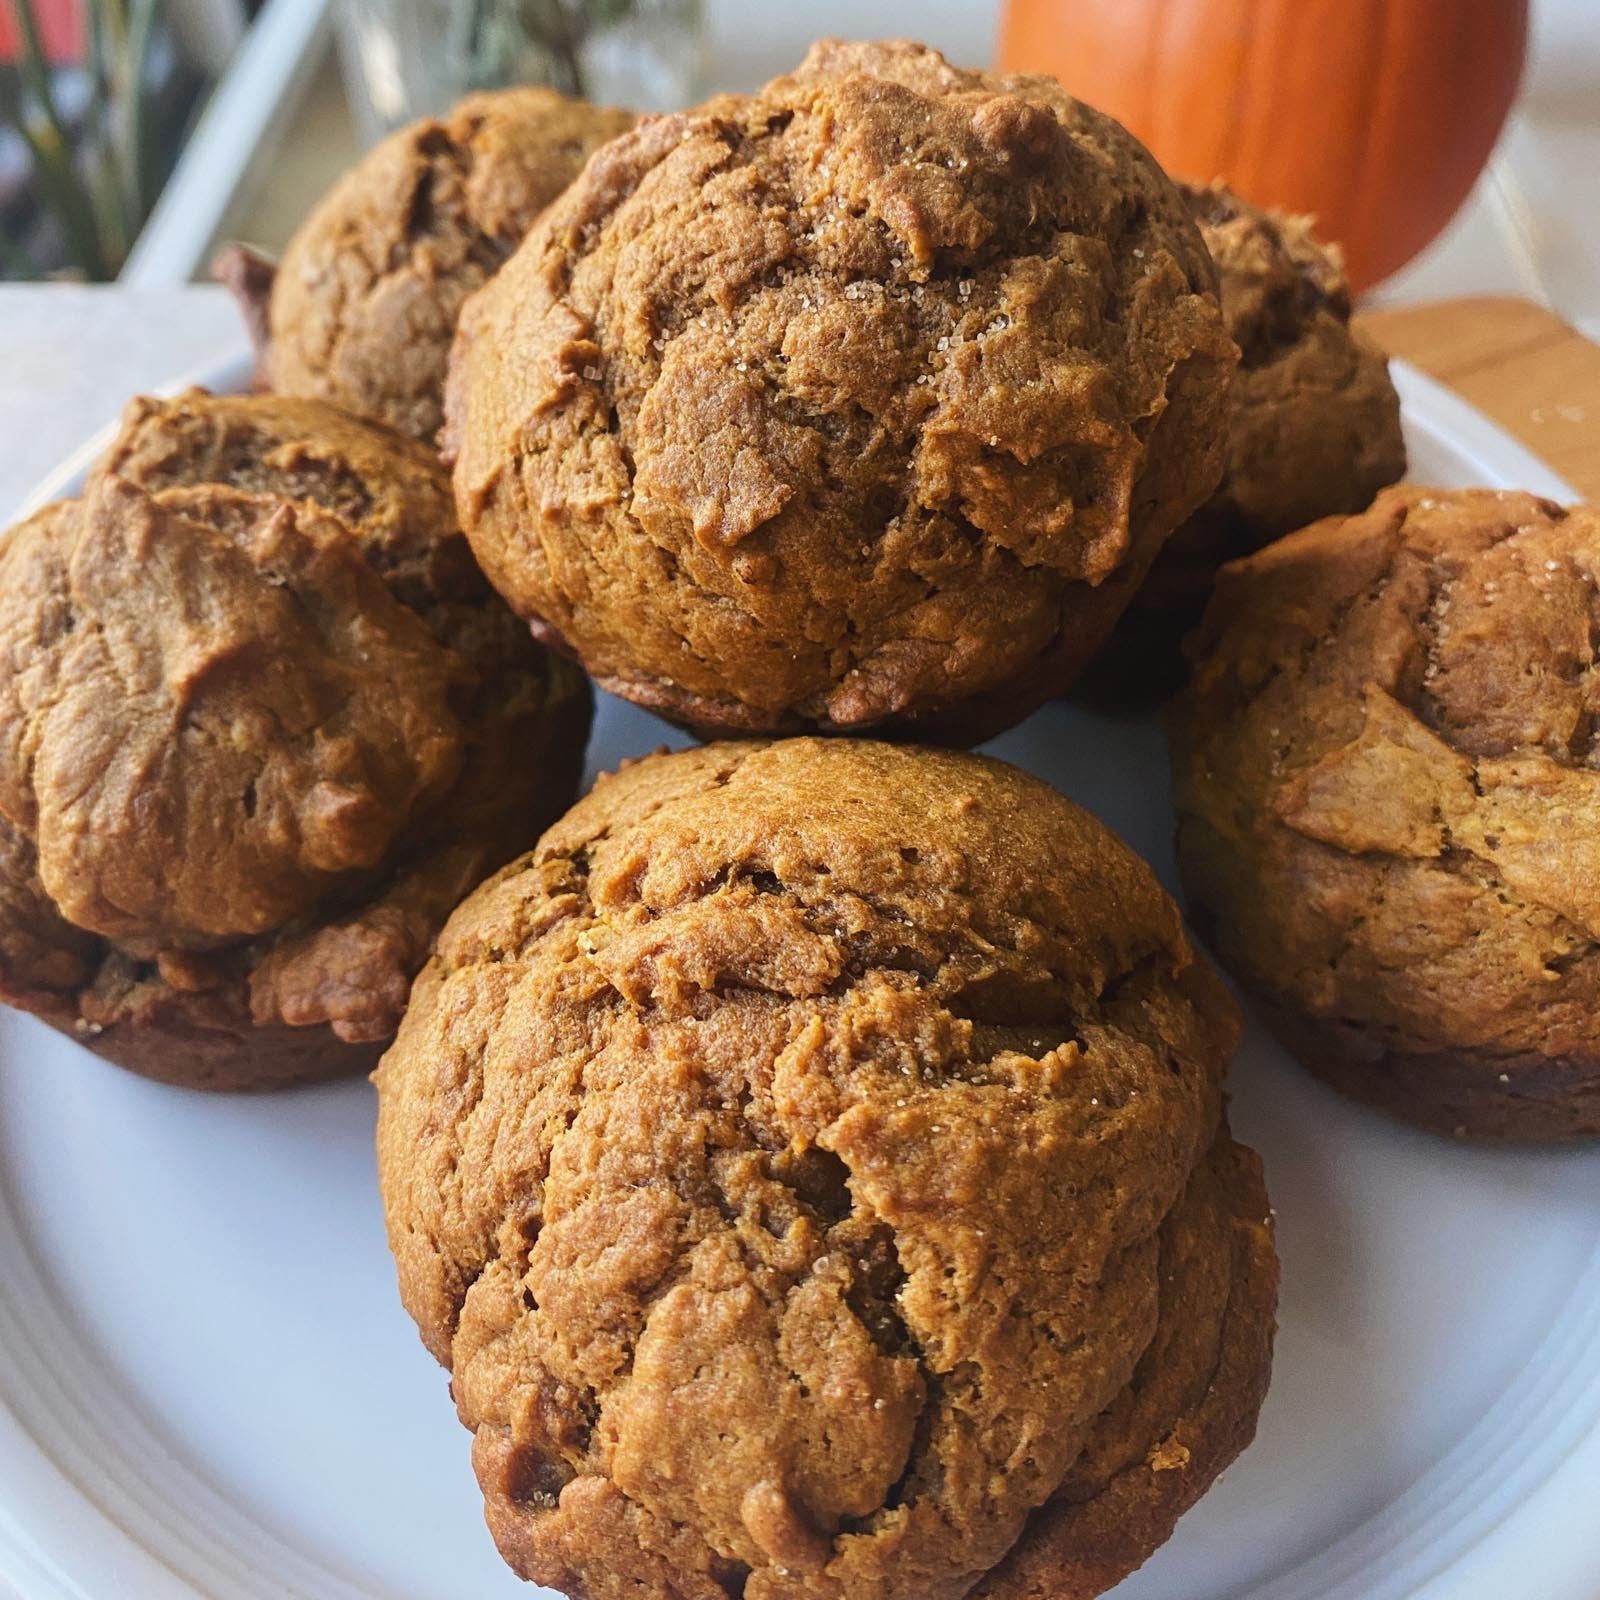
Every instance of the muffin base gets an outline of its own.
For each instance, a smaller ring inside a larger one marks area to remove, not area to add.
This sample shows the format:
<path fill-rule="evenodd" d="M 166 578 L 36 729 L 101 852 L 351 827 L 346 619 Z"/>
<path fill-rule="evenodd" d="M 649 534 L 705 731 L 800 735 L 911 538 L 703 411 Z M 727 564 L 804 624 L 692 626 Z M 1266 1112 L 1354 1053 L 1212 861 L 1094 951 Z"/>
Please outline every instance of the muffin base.
<path fill-rule="evenodd" d="M 968 1600 L 1093 1600 L 1136 1570 L 1171 1536 L 1178 1521 L 1252 1440 L 1270 1376 L 1279 1273 L 1269 1203 L 1258 1156 L 1232 1140 L 1225 1125 L 1205 1162 L 1227 1217 L 1230 1259 L 1227 1295 L 1211 1368 L 1193 1373 L 1187 1405 L 1137 1459 L 1098 1485 L 1071 1485 L 1035 1512 L 1011 1554 L 973 1587 Z M 1188 1285 L 1181 1280 L 1173 1291 L 1173 1314 L 1188 1311 Z"/>
<path fill-rule="evenodd" d="M 171 1086 L 218 1092 L 262 1092 L 370 1072 L 389 1041 L 351 1043 L 339 1037 L 331 1025 L 293 1026 L 284 1024 L 254 1025 L 245 1011 L 230 1017 L 231 1007 L 218 995 L 206 995 L 203 1009 L 182 1002 L 199 998 L 173 994 L 166 1004 L 103 1026 L 84 1019 L 73 1002 L 62 995 L 2 995 L 5 1002 L 38 1018 L 72 1041 L 115 1065 L 143 1077 Z"/>
<path fill-rule="evenodd" d="M 1240 519 L 1203 507 L 1163 545 L 1144 582 L 1098 654 L 1072 686 L 1070 701 L 1107 714 L 1141 714 L 1169 699 L 1181 689 L 1189 674 L 1182 643 L 1200 623 L 1219 565 L 1252 552 L 1277 535 L 1248 528 Z"/>
<path fill-rule="evenodd" d="M 61 1029 L 87 1048 L 116 1065 L 151 1080 L 178 1087 L 228 1093 L 264 1092 L 371 1072 L 389 1041 L 354 1044 L 341 1040 L 329 1025 L 251 1027 L 234 1032 L 172 1024 L 154 1027 L 129 1023 L 115 1025 L 94 1036 L 69 1027 Z"/>
<path fill-rule="evenodd" d="M 1416 1053 L 1380 1049 L 1356 1030 L 1314 1021 L 1257 992 L 1253 994 L 1254 1007 L 1274 1037 L 1303 1067 L 1341 1093 L 1428 1132 L 1455 1139 L 1508 1144 L 1558 1144 L 1600 1138 L 1600 1057 L 1550 1057 L 1534 1052 L 1482 1054 L 1459 1050 Z"/>

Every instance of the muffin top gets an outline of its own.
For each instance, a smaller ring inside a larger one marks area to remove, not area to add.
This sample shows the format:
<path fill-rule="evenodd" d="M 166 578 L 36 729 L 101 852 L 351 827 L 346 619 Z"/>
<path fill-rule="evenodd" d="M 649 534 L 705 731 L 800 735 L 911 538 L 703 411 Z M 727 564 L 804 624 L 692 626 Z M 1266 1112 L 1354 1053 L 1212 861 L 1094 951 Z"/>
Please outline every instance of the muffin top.
<path fill-rule="evenodd" d="M 541 210 L 567 185 L 592 150 L 634 123 L 632 113 L 593 106 L 541 88 L 517 88 L 465 98 L 446 118 L 422 120 L 392 134 L 337 184 L 304 221 L 285 253 L 271 290 L 269 377 L 284 394 L 322 398 L 430 441 L 441 421 L 440 397 L 448 351 L 461 304 L 511 253 Z"/>
<path fill-rule="evenodd" d="M 1173 714 L 1174 773 L 1186 883 L 1221 953 L 1244 976 L 1294 1008 L 1401 1052 L 1590 1057 L 1599 1046 L 1600 940 L 1600 752 L 1594 734 L 1600 691 L 1592 634 L 1600 575 L 1600 516 L 1517 493 L 1405 488 L 1387 491 L 1361 517 L 1321 522 L 1225 569 L 1195 645 L 1194 683 Z"/>
<path fill-rule="evenodd" d="M 1161 538 L 1213 489 L 1220 466 L 1223 391 L 1234 357 L 1217 312 L 1213 266 L 1176 190 L 1129 134 L 1046 79 L 959 71 L 920 45 L 825 43 L 760 93 L 645 122 L 596 157 L 464 315 L 451 367 L 445 432 L 463 524 L 496 588 L 575 651 L 607 685 L 700 727 L 859 727 L 891 717 L 936 723 L 983 696 L 1018 707 L 983 714 L 993 726 L 1020 716 L 1060 681 L 1060 664 L 1106 627 Z"/>
<path fill-rule="evenodd" d="M 421 928 L 475 880 L 537 833 L 544 777 L 524 766 L 554 705 L 584 698 L 571 673 L 540 650 L 482 580 L 455 525 L 442 469 L 428 448 L 314 401 L 191 393 L 172 400 L 136 400 L 80 498 L 51 506 L 0 536 L 0 829 L 8 883 L 0 936 L 0 978 L 10 995 L 82 987 L 115 960 L 159 969 L 162 983 L 197 992 L 250 972 L 259 1020 L 303 1021 L 331 1007 L 362 1038 L 392 1030 Z M 390 895 L 383 927 L 315 933 Z"/>
<path fill-rule="evenodd" d="M 461 907 L 447 927 L 380 1073 L 380 1166 L 404 1301 L 452 1380 L 500 1548 L 524 1576 L 600 1600 L 623 1594 L 960 1596 L 1015 1543 L 1029 1515 L 1078 1469 L 1092 1486 L 1126 1462 L 1121 1443 L 1177 1403 L 1163 1386 L 1117 1405 L 1161 1321 L 1162 1252 L 1202 1235 L 1203 1273 L 1227 1276 L 1230 1251 L 1201 1219 L 1218 1192 L 1196 1176 L 1219 1129 L 1221 1076 L 1237 1032 L 1232 1003 L 1187 947 L 1178 913 L 1146 867 L 1091 817 L 1033 778 L 985 758 L 850 740 L 715 745 L 627 765 Z"/>
<path fill-rule="evenodd" d="M 1308 219 L 1253 207 L 1219 182 L 1203 188 L 1179 183 L 1218 270 L 1223 316 L 1242 356 L 1230 390 L 1225 472 L 1215 492 L 1164 544 L 1109 643 L 1079 687 L 1079 696 L 1108 707 L 1131 707 L 1169 697 L 1184 681 L 1182 639 L 1199 621 L 1219 566 L 1320 517 L 1363 510 L 1379 489 L 1398 480 L 1407 466 L 1398 399 L 1383 354 L 1350 325 L 1351 302 L 1337 247 L 1318 242 Z"/>
<path fill-rule="evenodd" d="M 35 838 L 40 881 L 63 917 L 77 926 L 141 949 L 197 948 L 259 933 L 311 910 L 339 878 L 377 865 L 417 809 L 446 789 L 459 771 L 463 738 L 448 701 L 456 664 L 368 567 L 338 524 L 299 506 L 215 486 L 150 495 L 114 476 L 97 479 L 75 515 L 41 515 L 15 530 L 0 549 L 5 674 L 0 674 L 0 812 Z"/>
<path fill-rule="evenodd" d="M 1338 248 L 1316 239 L 1312 219 L 1254 207 L 1219 182 L 1204 188 L 1180 184 L 1218 270 L 1224 318 L 1242 356 L 1232 390 L 1226 471 L 1206 514 L 1238 523 L 1233 550 L 1219 550 L 1218 559 L 1327 515 L 1361 511 L 1379 489 L 1396 481 L 1406 469 L 1398 401 L 1383 354 L 1350 325 L 1351 295 Z"/>
<path fill-rule="evenodd" d="M 483 599 L 490 593 L 456 521 L 449 484 L 430 449 L 324 402 L 278 395 L 215 395 L 196 389 L 171 400 L 137 398 L 125 408 L 120 431 L 98 468 L 99 477 L 119 477 L 155 495 L 172 489 L 226 489 L 282 501 L 310 503 L 338 520 L 364 560 L 406 606 L 422 612 L 446 600 Z"/>

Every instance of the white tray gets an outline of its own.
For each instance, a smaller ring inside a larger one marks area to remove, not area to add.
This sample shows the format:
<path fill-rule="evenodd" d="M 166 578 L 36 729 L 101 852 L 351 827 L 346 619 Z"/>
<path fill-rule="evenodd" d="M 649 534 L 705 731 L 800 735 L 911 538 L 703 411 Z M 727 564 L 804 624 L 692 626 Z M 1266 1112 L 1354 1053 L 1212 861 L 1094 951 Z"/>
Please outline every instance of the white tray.
<path fill-rule="evenodd" d="M 398 1306 L 374 1187 L 371 1088 L 360 1081 L 264 1098 L 226 1100 L 161 1088 L 120 1073 L 30 1019 L 0 1018 L 0 1587 L 22 1600 L 514 1600 L 533 1596 L 497 1560 L 444 1381 Z M 1118 1600 L 1597 1600 L 1600 1584 L 1600 1151 L 1493 1153 L 1414 1134 L 1344 1102 L 1304 1076 L 1253 1029 L 1233 1071 L 1235 1129 L 1262 1151 L 1279 1216 L 1284 1278 L 1276 1375 L 1257 1442 L 1148 1566 L 1117 1591 Z M 1050 706 L 991 748 L 1042 773 L 1111 823 L 1173 883 L 1165 758 L 1157 729 Z M 1415 477 L 1443 484 L 1520 486 L 1572 498 L 1546 468 L 1458 400 L 1411 370 L 1398 368 Z M 648 715 L 603 697 L 590 772 L 676 736 Z M 73 487 L 77 458 L 44 487 L 50 495 Z M 206 375 L 220 389 L 243 381 L 235 364 Z"/>

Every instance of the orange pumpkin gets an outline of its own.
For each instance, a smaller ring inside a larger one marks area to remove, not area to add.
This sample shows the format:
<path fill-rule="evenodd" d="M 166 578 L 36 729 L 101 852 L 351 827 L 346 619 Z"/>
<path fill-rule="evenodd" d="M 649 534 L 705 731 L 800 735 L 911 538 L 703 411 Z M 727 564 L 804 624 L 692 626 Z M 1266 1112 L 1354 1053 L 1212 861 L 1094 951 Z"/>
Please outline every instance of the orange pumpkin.
<path fill-rule="evenodd" d="M 1440 232 L 1467 196 L 1491 151 L 1516 92 L 1526 49 L 1528 0 L 1007 0 L 1001 26 L 999 63 L 1008 70 L 1053 73 L 1076 96 L 1118 117 L 1174 172 L 1200 181 L 1223 176 L 1236 191 L 1258 203 L 1314 214 L 1322 236 L 1342 243 L 1354 287 L 1370 286 L 1410 260 Z"/>

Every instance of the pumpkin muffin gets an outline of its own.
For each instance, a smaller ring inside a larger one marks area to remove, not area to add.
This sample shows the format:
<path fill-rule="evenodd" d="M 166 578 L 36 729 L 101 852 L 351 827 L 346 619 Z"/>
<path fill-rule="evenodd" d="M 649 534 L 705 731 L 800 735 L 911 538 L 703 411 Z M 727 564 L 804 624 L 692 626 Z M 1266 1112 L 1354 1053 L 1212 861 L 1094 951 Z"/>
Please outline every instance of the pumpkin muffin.
<path fill-rule="evenodd" d="M 601 151 L 463 314 L 447 387 L 445 435 L 463 525 L 492 582 L 543 638 L 571 650 L 606 687 L 700 732 L 888 729 L 972 742 L 1008 726 L 1062 688 L 1101 643 L 1166 535 L 1213 491 L 1222 467 L 1224 393 L 1236 355 L 1220 320 L 1213 267 L 1179 193 L 1126 131 L 1044 79 L 960 71 L 917 44 L 824 44 L 758 94 L 647 122 Z"/>
<path fill-rule="evenodd" d="M 81 498 L 50 506 L 0 537 L 0 999 L 38 1014 L 117 1064 L 169 1082 L 214 1088 L 259 1088 L 369 1068 L 396 1027 L 411 982 L 449 910 L 484 875 L 527 846 L 570 798 L 581 764 L 590 700 L 580 674 L 538 647 L 482 581 L 453 520 L 446 477 L 428 448 L 310 400 L 213 397 L 196 390 L 174 401 L 136 400 Z"/>
<path fill-rule="evenodd" d="M 280 393 L 321 398 L 430 442 L 439 428 L 446 359 L 461 305 L 510 255 L 540 212 L 573 178 L 593 149 L 633 125 L 633 113 L 601 108 L 541 88 L 525 87 L 469 96 L 442 119 L 424 119 L 392 134 L 341 180 L 315 208 L 292 240 L 275 275 L 247 253 L 234 252 L 219 265 L 266 340 L 263 378 Z"/>
<path fill-rule="evenodd" d="M 1090 698 L 1124 703 L 1170 694 L 1183 680 L 1181 640 L 1199 621 L 1218 567 L 1321 517 L 1365 510 L 1378 490 L 1399 480 L 1407 466 L 1398 399 L 1382 352 L 1350 325 L 1351 295 L 1338 248 L 1318 242 L 1309 219 L 1254 207 L 1219 183 L 1204 187 L 1180 184 L 1219 272 L 1223 314 L 1242 355 L 1231 392 L 1225 472 L 1214 496 L 1167 541 L 1083 689 Z"/>
<path fill-rule="evenodd" d="M 1363 516 L 1322 521 L 1224 570 L 1194 647 L 1194 678 L 1170 722 L 1181 863 L 1193 915 L 1222 958 L 1252 990 L 1285 1047 L 1339 1088 L 1431 1130 L 1477 1138 L 1552 1141 L 1600 1135 L 1600 674 L 1594 647 L 1600 565 L 1600 515 L 1515 493 L 1387 490 Z"/>
<path fill-rule="evenodd" d="M 498 1546 L 518 1574 L 585 1600 L 668 1594 L 692 1599 L 1089 1600 L 1143 1561 L 1252 1434 L 1270 1363 L 1277 1266 L 1259 1163 L 1228 1137 L 1220 1085 L 1239 1027 L 1234 1005 L 1185 940 L 1178 912 L 1145 866 L 1092 818 L 1033 777 L 982 757 L 861 741 L 801 739 L 715 745 L 626 765 L 455 912 L 378 1073 L 380 1175 L 403 1301 L 450 1378 Z"/>

